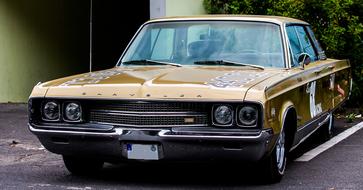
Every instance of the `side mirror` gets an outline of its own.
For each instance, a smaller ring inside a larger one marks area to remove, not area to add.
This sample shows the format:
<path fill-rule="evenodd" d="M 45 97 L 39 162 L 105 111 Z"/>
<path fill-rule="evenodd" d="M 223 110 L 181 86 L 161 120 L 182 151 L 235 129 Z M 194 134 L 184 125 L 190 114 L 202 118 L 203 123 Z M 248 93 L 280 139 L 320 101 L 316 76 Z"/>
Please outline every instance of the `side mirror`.
<path fill-rule="evenodd" d="M 305 53 L 301 53 L 298 58 L 298 62 L 300 66 L 301 65 L 303 69 L 304 67 L 304 66 L 309 64 L 311 63 L 311 59 L 309 54 Z"/>

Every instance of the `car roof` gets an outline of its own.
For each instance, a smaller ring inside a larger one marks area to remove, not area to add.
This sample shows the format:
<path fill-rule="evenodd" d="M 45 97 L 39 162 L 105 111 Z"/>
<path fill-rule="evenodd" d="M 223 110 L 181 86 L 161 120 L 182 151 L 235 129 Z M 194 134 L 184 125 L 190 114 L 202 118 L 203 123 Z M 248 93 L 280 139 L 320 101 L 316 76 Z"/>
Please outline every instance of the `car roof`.
<path fill-rule="evenodd" d="M 265 22 L 269 22 L 281 25 L 286 24 L 300 24 L 309 25 L 307 22 L 300 20 L 292 18 L 279 16 L 257 15 L 201 15 L 199 16 L 185 16 L 167 17 L 159 18 L 150 20 L 148 23 L 154 22 L 173 21 L 191 21 L 206 20 L 215 21 L 213 20 L 234 21 L 248 21 Z"/>

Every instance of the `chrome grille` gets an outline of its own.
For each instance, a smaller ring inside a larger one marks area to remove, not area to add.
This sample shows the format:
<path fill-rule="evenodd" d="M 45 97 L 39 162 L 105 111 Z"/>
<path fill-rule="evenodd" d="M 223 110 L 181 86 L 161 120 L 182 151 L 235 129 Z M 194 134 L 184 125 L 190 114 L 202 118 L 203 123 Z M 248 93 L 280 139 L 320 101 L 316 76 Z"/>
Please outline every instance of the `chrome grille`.
<path fill-rule="evenodd" d="M 203 104 L 189 103 L 178 103 L 174 102 L 168 103 L 144 103 L 130 102 L 132 103 L 113 104 L 97 105 L 93 107 L 94 109 L 99 110 L 112 110 L 116 111 L 133 112 L 188 112 L 205 111 L 205 105 Z"/>
<path fill-rule="evenodd" d="M 208 115 L 205 111 L 205 105 L 201 105 L 189 103 L 125 103 L 121 104 L 115 104 L 93 105 L 89 112 L 89 121 L 92 123 L 100 123 L 109 124 L 127 127 L 162 127 L 185 126 L 207 126 L 208 122 Z"/>

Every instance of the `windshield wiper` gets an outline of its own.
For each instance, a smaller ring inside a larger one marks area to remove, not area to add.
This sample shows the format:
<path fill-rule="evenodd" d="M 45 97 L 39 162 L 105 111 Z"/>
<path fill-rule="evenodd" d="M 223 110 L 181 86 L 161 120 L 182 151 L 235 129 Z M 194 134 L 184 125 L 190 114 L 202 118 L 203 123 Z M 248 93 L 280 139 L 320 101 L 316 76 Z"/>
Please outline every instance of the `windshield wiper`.
<path fill-rule="evenodd" d="M 237 62 L 232 61 L 228 60 L 206 60 L 204 61 L 198 61 L 194 62 L 194 64 L 207 65 L 233 65 L 246 66 L 260 69 L 264 70 L 264 67 L 262 66 L 249 64 Z"/>
<path fill-rule="evenodd" d="M 134 65 L 169 65 L 179 67 L 183 66 L 180 64 L 167 62 L 151 60 L 145 59 L 141 59 L 143 60 L 134 60 L 122 62 L 122 64 L 129 65 L 133 64 Z"/>

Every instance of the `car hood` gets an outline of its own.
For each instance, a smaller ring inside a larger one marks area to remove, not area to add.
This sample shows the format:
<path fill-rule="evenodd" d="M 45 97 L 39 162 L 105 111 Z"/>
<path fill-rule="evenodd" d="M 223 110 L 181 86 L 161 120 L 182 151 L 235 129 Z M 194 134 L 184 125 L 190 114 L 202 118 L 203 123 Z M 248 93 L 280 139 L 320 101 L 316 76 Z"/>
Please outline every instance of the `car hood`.
<path fill-rule="evenodd" d="M 243 100 L 247 91 L 256 84 L 272 76 L 278 74 L 279 70 L 267 69 L 263 70 L 254 68 L 237 66 L 186 66 L 182 67 L 162 66 L 131 66 L 127 67 L 116 67 L 111 69 L 77 75 L 51 81 L 40 85 L 41 87 L 47 89 L 44 97 L 70 97 L 95 98 L 150 99 L 218 99 Z"/>

